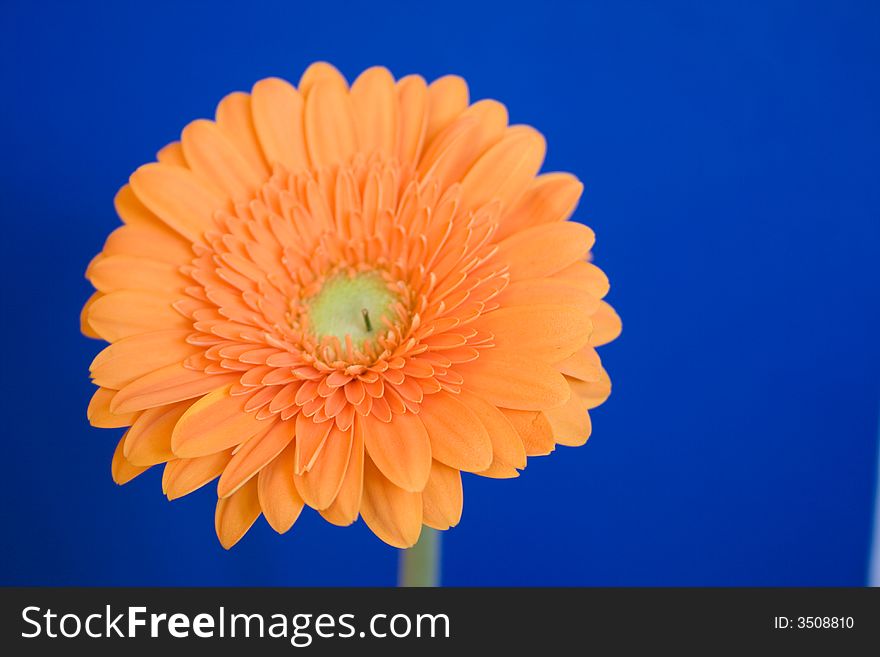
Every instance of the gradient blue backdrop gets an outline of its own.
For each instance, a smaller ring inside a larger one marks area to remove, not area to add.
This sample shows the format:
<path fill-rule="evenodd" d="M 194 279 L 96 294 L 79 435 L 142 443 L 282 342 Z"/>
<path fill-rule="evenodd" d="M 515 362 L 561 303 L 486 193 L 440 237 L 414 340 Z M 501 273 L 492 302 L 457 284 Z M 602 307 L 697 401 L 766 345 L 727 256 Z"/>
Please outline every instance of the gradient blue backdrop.
<path fill-rule="evenodd" d="M 83 416 L 91 392 L 86 369 L 99 344 L 79 336 L 77 314 L 90 289 L 81 272 L 117 222 L 111 200 L 129 174 L 196 117 L 208 117 L 221 96 L 271 74 L 296 80 L 308 62 L 329 59 L 350 77 L 372 64 L 385 64 L 397 75 L 458 73 L 469 80 L 474 98 L 495 97 L 508 104 L 512 121 L 536 125 L 550 142 L 545 170 L 571 170 L 587 184 L 578 216 L 598 233 L 597 260 L 613 280 L 610 298 L 625 319 L 622 339 L 601 351 L 616 386 L 609 402 L 594 414 L 594 434 L 587 446 L 532 461 L 523 477 L 505 482 L 466 477 L 464 521 L 444 538 L 445 583 L 554 585 L 859 584 L 865 582 L 874 486 L 880 367 L 877 253 L 880 246 L 880 5 L 872 2 L 806 2 L 400 3 L 246 2 L 223 3 L 4 2 L 0 14 L 2 154 L 0 158 L 0 215 L 3 223 L 2 432 L 0 584 L 393 584 L 397 554 L 359 525 L 341 530 L 306 512 L 290 534 L 277 537 L 262 520 L 232 552 L 222 551 L 213 533 L 213 487 L 171 504 L 163 499 L 157 470 L 120 489 L 109 480 L 109 461 L 119 432 L 91 429 Z"/>

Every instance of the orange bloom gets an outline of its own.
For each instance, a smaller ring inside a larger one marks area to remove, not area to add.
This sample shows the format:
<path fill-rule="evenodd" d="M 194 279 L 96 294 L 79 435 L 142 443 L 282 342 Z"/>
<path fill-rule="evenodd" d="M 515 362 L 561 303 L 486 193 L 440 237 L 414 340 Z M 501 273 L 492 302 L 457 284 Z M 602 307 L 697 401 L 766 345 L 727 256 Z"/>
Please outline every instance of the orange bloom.
<path fill-rule="evenodd" d="M 461 471 L 497 478 L 516 477 L 529 456 L 546 455 L 557 445 L 582 445 L 591 433 L 588 410 L 604 402 L 611 386 L 594 348 L 619 335 L 620 319 L 604 300 L 609 280 L 590 260 L 593 232 L 570 220 L 583 186 L 568 173 L 538 174 L 545 152 L 544 138 L 529 126 L 509 126 L 506 107 L 491 99 L 470 104 L 464 80 L 450 75 L 427 85 L 419 75 L 395 80 L 385 68 L 370 68 L 351 85 L 330 65 L 318 62 L 306 71 L 297 88 L 275 77 L 258 82 L 249 93 L 231 93 L 219 103 L 214 121 L 195 120 L 149 164 L 139 167 L 114 200 L 122 221 L 86 272 L 97 290 L 82 310 L 83 333 L 110 343 L 93 361 L 90 374 L 98 387 L 87 414 L 97 427 L 129 427 L 113 455 L 112 474 L 122 485 L 153 465 L 164 464 L 163 492 L 174 500 L 219 477 L 215 525 L 223 547 L 235 545 L 261 513 L 278 533 L 289 530 L 306 504 L 336 525 L 348 525 L 361 516 L 378 537 L 395 547 L 413 546 L 424 524 L 442 530 L 458 524 L 462 511 Z"/>

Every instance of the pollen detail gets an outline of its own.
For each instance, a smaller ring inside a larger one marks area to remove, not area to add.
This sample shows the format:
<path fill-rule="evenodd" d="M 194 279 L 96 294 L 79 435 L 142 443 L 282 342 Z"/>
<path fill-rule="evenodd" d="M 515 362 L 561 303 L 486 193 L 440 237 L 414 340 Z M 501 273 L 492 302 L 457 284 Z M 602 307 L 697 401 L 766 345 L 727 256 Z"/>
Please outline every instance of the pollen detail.
<path fill-rule="evenodd" d="M 347 335 L 358 349 L 362 349 L 366 341 L 374 344 L 377 336 L 388 328 L 394 317 L 393 306 L 398 299 L 390 284 L 378 272 L 365 272 L 357 274 L 340 273 L 326 281 L 318 293 L 305 301 L 307 328 L 319 341 L 329 337 L 337 339 L 341 344 L 345 344 Z"/>

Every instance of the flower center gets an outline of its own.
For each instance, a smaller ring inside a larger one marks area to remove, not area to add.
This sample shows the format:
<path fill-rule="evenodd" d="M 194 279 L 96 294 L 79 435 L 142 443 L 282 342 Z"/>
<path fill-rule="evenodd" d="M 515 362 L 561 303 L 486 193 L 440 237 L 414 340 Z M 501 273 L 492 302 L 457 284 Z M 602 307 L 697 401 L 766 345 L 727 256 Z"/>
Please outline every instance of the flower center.
<path fill-rule="evenodd" d="M 364 272 L 352 275 L 343 272 L 327 280 L 315 295 L 306 300 L 310 330 L 320 342 L 325 338 L 335 337 L 343 346 L 346 342 L 346 336 L 350 336 L 354 347 L 361 348 L 368 342 L 374 343 L 375 339 L 388 328 L 386 322 L 395 319 L 394 306 L 399 300 L 383 276 L 375 272 Z"/>

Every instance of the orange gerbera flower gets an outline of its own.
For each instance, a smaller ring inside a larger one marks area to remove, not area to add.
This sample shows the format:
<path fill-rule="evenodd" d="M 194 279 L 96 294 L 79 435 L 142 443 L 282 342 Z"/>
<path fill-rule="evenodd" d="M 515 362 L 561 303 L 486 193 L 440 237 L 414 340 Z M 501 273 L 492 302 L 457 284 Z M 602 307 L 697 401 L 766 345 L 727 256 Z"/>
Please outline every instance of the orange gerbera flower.
<path fill-rule="evenodd" d="M 87 412 L 93 426 L 129 427 L 113 455 L 112 476 L 121 485 L 153 465 L 164 463 L 163 492 L 173 500 L 219 477 L 215 527 L 223 547 L 234 545 L 262 513 L 277 532 L 289 530 L 306 504 L 335 524 L 348 525 L 361 516 L 380 539 L 396 547 L 413 546 L 424 524 L 442 530 L 458 523 L 462 510 L 461 470 L 498 478 L 517 476 L 529 456 L 549 454 L 556 444 L 583 445 L 590 433 L 589 410 L 606 400 L 611 386 L 594 348 L 618 336 L 620 320 L 602 298 L 608 290 L 607 277 L 589 261 L 593 232 L 569 220 L 583 186 L 565 172 L 537 175 L 546 150 L 543 136 L 528 126 L 509 126 L 505 106 L 491 99 L 470 104 L 464 80 L 449 75 L 428 85 L 417 75 L 395 81 L 386 68 L 370 68 L 351 85 L 330 65 L 318 62 L 306 71 L 297 88 L 275 77 L 258 82 L 249 93 L 232 93 L 218 105 L 215 121 L 196 120 L 151 163 L 140 167 L 115 197 L 122 221 L 86 272 L 97 290 L 82 311 L 83 332 L 112 343 L 93 360 L 90 373 L 98 388 Z"/>

